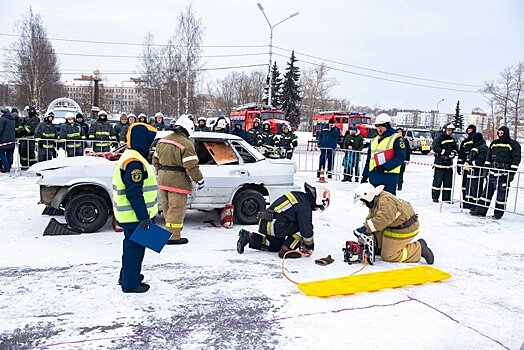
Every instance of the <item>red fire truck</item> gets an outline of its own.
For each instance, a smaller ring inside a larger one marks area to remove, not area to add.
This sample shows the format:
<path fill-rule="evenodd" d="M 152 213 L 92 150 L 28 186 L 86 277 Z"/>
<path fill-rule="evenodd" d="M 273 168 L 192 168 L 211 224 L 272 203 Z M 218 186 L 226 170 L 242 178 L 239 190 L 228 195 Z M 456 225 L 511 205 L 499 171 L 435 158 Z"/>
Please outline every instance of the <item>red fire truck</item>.
<path fill-rule="evenodd" d="M 343 138 L 349 131 L 350 127 L 354 125 L 358 127 L 360 133 L 365 140 L 365 145 L 369 144 L 369 140 L 376 135 L 376 130 L 371 123 L 371 118 L 364 113 L 354 112 L 332 111 L 323 111 L 313 116 L 313 136 L 316 138 L 323 127 L 326 128 L 329 120 L 333 118 L 338 128 L 340 129 L 341 135 L 339 139 L 339 144 L 342 144 Z"/>
<path fill-rule="evenodd" d="M 285 119 L 285 115 L 283 111 L 269 107 L 265 107 L 252 103 L 239 106 L 230 113 L 231 127 L 232 129 L 236 121 L 241 121 L 243 129 L 248 130 L 253 126 L 253 120 L 258 117 L 262 122 L 267 121 L 271 124 L 271 130 L 275 133 L 281 133 L 282 129 L 282 126 L 286 124 L 290 126 L 289 122 Z"/>

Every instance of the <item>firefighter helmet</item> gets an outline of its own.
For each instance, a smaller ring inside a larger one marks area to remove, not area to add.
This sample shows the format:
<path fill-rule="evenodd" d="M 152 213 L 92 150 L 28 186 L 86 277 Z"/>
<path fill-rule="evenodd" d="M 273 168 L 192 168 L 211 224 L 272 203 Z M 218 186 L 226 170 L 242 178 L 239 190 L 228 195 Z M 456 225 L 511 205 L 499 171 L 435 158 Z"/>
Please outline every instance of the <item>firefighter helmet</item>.
<path fill-rule="evenodd" d="M 155 115 L 155 118 L 160 117 L 161 117 L 163 120 L 164 116 L 161 112 L 157 112 Z"/>
<path fill-rule="evenodd" d="M 198 122 L 202 121 L 206 122 L 206 118 L 202 116 L 198 118 Z"/>
<path fill-rule="evenodd" d="M 181 129 L 186 133 L 188 137 L 192 135 L 194 132 L 194 124 L 193 122 L 190 118 L 188 114 L 183 114 L 176 120 L 175 124 L 175 128 L 177 129 Z"/>
<path fill-rule="evenodd" d="M 449 123 L 445 125 L 444 128 L 445 129 L 455 130 L 455 125 L 453 123 Z"/>
<path fill-rule="evenodd" d="M 390 116 L 389 115 L 385 113 L 382 113 L 378 115 L 375 120 L 375 125 L 379 125 L 389 123 L 391 124 L 392 120 Z"/>
<path fill-rule="evenodd" d="M 98 113 L 98 117 L 103 116 L 105 116 L 107 118 L 108 115 L 106 114 L 108 113 L 103 110 L 100 110 Z"/>
<path fill-rule="evenodd" d="M 354 202 L 355 204 L 359 202 L 360 201 L 370 203 L 368 202 L 372 202 L 375 197 L 376 196 L 380 194 L 384 188 L 383 184 L 376 187 L 375 187 L 369 183 L 362 183 L 355 189 L 354 198 Z"/>
<path fill-rule="evenodd" d="M 256 123 L 260 124 L 260 119 L 257 117 L 253 119 L 253 124 Z"/>

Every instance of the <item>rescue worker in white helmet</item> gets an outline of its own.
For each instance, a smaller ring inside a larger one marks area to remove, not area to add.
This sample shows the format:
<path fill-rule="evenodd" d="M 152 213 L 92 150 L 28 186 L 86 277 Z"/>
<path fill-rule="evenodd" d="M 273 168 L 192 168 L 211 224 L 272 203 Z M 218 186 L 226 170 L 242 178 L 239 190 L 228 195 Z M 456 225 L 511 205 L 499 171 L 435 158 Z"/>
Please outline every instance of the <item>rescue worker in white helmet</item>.
<path fill-rule="evenodd" d="M 303 255 L 310 256 L 314 250 L 314 236 L 312 220 L 312 212 L 317 210 L 324 211 L 330 205 L 330 193 L 329 189 L 321 187 L 316 188 L 305 182 L 303 191 L 291 191 L 276 199 L 260 216 L 258 232 L 251 232 L 243 229 L 239 230 L 239 238 L 237 242 L 237 253 L 242 254 L 246 245 L 253 249 L 274 252 L 278 252 L 279 257 L 283 258 L 285 253 L 291 250 L 300 250 L 302 254 L 295 252 L 287 254 L 285 258 L 299 258 Z"/>
<path fill-rule="evenodd" d="M 206 124 L 207 119 L 204 117 L 202 116 L 198 118 L 197 125 L 195 128 L 195 131 L 204 132 L 210 132 L 211 130 Z"/>
<path fill-rule="evenodd" d="M 371 141 L 369 146 L 365 165 L 363 171 L 361 183 L 369 181 L 374 186 L 384 185 L 384 189 L 394 195 L 396 194 L 398 180 L 401 167 L 405 160 L 406 156 L 406 146 L 404 140 L 391 125 L 391 117 L 385 113 L 381 113 L 376 117 L 375 124 L 377 135 Z"/>
<path fill-rule="evenodd" d="M 154 121 L 152 124 L 157 130 L 158 131 L 163 131 L 167 130 L 167 128 L 164 122 L 164 115 L 160 112 L 158 112 L 155 114 Z"/>
<path fill-rule="evenodd" d="M 396 197 L 388 192 L 383 190 L 385 186 L 381 185 L 376 187 L 368 183 L 362 183 L 355 190 L 354 198 L 355 204 L 361 204 L 366 206 L 370 210 L 362 227 L 358 228 L 353 231 L 356 236 L 373 234 L 376 239 L 376 246 L 374 250 L 376 254 L 381 256 L 384 261 L 391 262 L 419 262 L 422 256 L 428 264 L 433 264 L 434 260 L 434 255 L 424 239 L 420 239 L 415 242 L 410 242 L 419 232 L 419 222 L 418 217 L 410 203 Z"/>
<path fill-rule="evenodd" d="M 441 192 L 442 194 L 442 202 L 451 202 L 451 195 L 453 180 L 453 160 L 458 154 L 458 148 L 455 139 L 451 136 L 455 129 L 455 127 L 452 123 L 448 123 L 443 127 L 443 131 L 433 141 L 432 146 L 435 158 L 434 161 L 434 173 L 431 193 L 433 202 L 438 203 Z"/>
<path fill-rule="evenodd" d="M 253 119 L 253 125 L 248 131 L 250 138 L 250 144 L 254 145 L 258 134 L 262 132 L 262 128 L 260 124 L 260 120 L 258 117 Z"/>
<path fill-rule="evenodd" d="M 254 146 L 278 146 L 279 142 L 279 138 L 275 135 L 271 129 L 271 125 L 270 125 L 269 121 L 264 121 L 262 124 L 262 131 L 257 135 Z"/>
<path fill-rule="evenodd" d="M 198 191 L 204 188 L 204 180 L 201 172 L 199 168 L 199 161 L 193 144 L 189 138 L 194 132 L 194 124 L 192 116 L 184 114 L 177 119 L 174 126 L 173 132 L 159 140 L 156 146 L 156 150 L 153 156 L 153 164 L 157 170 L 162 207 L 167 228 L 172 234 L 167 244 L 187 244 L 189 239 L 181 237 L 186 210 L 187 196 L 192 193 L 192 181 L 196 183 Z"/>

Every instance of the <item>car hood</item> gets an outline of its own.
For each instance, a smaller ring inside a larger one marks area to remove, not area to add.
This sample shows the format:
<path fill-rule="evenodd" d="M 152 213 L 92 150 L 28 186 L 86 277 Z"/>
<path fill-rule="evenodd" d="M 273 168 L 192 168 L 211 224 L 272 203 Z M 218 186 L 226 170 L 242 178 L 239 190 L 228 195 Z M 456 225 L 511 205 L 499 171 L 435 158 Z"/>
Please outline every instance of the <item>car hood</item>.
<path fill-rule="evenodd" d="M 60 169 L 74 166 L 75 167 L 90 167 L 94 165 L 98 165 L 105 164 L 111 161 L 101 157 L 83 156 L 78 157 L 57 158 L 52 160 L 37 163 L 30 167 L 27 172 L 35 174 L 40 172 L 49 170 Z"/>

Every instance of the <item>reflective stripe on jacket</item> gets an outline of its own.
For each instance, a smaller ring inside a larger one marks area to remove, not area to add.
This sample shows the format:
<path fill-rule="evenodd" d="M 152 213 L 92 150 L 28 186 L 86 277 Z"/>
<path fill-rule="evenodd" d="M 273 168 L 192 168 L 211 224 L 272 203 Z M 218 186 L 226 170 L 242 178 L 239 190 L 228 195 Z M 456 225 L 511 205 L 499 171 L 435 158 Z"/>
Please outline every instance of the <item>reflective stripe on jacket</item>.
<path fill-rule="evenodd" d="M 133 160 L 137 160 L 141 162 L 148 175 L 143 182 L 143 196 L 147 209 L 150 218 L 153 218 L 158 212 L 158 205 L 157 201 L 158 191 L 158 185 L 154 169 L 140 153 L 131 149 L 127 149 L 120 158 L 115 168 L 112 179 L 113 189 L 112 188 L 114 214 L 117 221 L 121 223 L 130 223 L 140 221 L 126 196 L 126 187 L 122 177 L 121 172 L 125 167 L 126 161 Z"/>
<path fill-rule="evenodd" d="M 391 149 L 394 153 L 394 143 L 396 139 L 402 137 L 396 133 L 392 135 L 381 139 L 382 142 L 379 143 L 380 136 L 376 136 L 376 137 L 372 139 L 370 147 L 371 153 L 369 164 L 369 172 L 373 171 L 376 167 L 374 155 Z M 384 173 L 394 173 L 399 174 L 402 167 L 398 166 L 388 171 L 389 170 L 385 170 Z"/>

